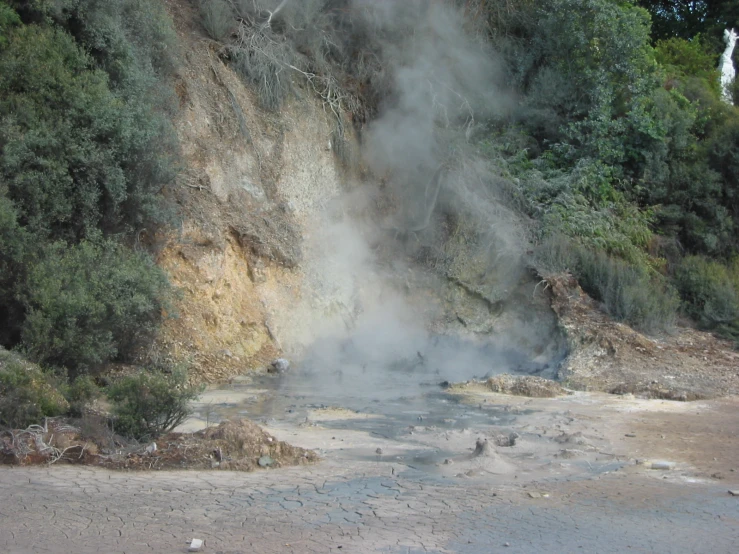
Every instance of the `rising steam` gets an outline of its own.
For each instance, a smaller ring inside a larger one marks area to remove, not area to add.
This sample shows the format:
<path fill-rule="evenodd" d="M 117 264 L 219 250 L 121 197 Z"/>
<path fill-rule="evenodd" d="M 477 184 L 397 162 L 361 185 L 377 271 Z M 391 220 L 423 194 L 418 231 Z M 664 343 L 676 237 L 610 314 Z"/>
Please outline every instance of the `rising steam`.
<path fill-rule="evenodd" d="M 523 267 L 520 256 L 527 246 L 519 216 L 502 202 L 504 180 L 490 162 L 478 155 L 474 143 L 485 122 L 506 112 L 511 99 L 505 94 L 496 55 L 485 42 L 466 32 L 464 17 L 450 2 L 419 0 L 376 1 L 354 0 L 353 10 L 377 36 L 385 37 L 380 50 L 389 85 L 376 119 L 368 124 L 361 136 L 362 160 L 382 185 L 365 184 L 358 190 L 332 204 L 308 244 L 306 271 L 320 297 L 352 298 L 336 307 L 341 316 L 314 322 L 313 329 L 322 329 L 303 356 L 303 373 L 294 378 L 340 392 L 370 394 L 384 389 L 397 394 L 399 382 L 430 382 L 450 381 L 519 369 L 542 370 L 552 353 L 535 358 L 551 337 L 521 311 L 507 320 L 505 335 L 491 336 L 502 305 L 520 283 Z M 466 316 L 466 306 L 475 304 L 478 316 Z"/>

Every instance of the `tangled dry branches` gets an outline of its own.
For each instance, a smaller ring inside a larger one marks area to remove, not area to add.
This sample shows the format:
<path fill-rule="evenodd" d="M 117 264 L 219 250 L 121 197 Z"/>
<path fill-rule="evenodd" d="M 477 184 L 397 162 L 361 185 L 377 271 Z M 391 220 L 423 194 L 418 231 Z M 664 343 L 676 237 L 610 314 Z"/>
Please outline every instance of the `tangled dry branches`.
<path fill-rule="evenodd" d="M 67 457 L 68 453 L 75 452 L 78 460 L 83 457 L 87 448 L 88 444 L 75 444 L 67 446 L 61 446 L 54 440 L 66 434 L 78 434 L 80 430 L 74 427 L 51 418 L 46 418 L 43 425 L 32 425 L 22 430 L 8 430 L 3 433 L 2 456 L 6 458 L 11 458 L 15 463 L 22 464 L 31 457 L 37 462 L 42 460 L 51 465 Z"/>

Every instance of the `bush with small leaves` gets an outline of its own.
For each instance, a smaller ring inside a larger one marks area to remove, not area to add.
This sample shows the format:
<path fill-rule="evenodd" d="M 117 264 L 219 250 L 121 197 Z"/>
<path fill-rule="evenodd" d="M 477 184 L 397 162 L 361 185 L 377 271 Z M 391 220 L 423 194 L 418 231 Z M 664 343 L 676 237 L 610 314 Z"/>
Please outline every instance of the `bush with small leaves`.
<path fill-rule="evenodd" d="M 113 405 L 113 425 L 117 433 L 139 440 L 149 440 L 169 431 L 184 421 L 192 413 L 189 404 L 202 392 L 203 388 L 188 383 L 187 372 L 181 368 L 175 368 L 167 372 L 162 370 L 142 371 L 122 377 L 110 385 L 107 390 L 107 395 Z"/>
<path fill-rule="evenodd" d="M 673 280 L 683 300 L 685 313 L 698 322 L 700 326 L 706 329 L 716 330 L 734 338 L 739 338 L 739 291 L 737 287 L 739 276 L 736 272 L 736 261 L 733 268 L 700 256 L 690 256 L 683 259 L 674 270 Z"/>
<path fill-rule="evenodd" d="M 667 331 L 674 327 L 679 306 L 679 298 L 674 289 L 663 276 L 655 272 L 609 256 L 603 252 L 581 249 L 578 256 L 577 268 L 575 273 L 583 289 L 594 298 L 602 302 L 605 310 L 616 320 L 625 322 L 636 329 L 649 333 Z"/>
<path fill-rule="evenodd" d="M 236 25 L 232 9 L 228 3 L 224 0 L 200 0 L 200 11 L 204 28 L 213 39 L 217 41 L 224 41 L 234 32 Z"/>
<path fill-rule="evenodd" d="M 77 245 L 70 246 L 64 243 L 54 243 L 43 250 L 43 257 L 30 268 L 24 294 L 27 316 L 22 326 L 23 347 L 31 359 L 48 366 L 66 367 L 72 376 L 94 369 L 115 358 L 125 360 L 127 355 L 151 336 L 157 326 L 168 303 L 170 288 L 165 275 L 146 254 L 131 251 L 111 240 L 99 239 L 94 241 L 86 240 Z"/>
<path fill-rule="evenodd" d="M 65 394 L 70 406 L 69 411 L 69 415 L 77 417 L 83 416 L 87 407 L 98 398 L 101 396 L 102 392 L 90 375 L 79 375 L 71 384 L 66 387 Z"/>
<path fill-rule="evenodd" d="M 616 320 L 625 322 L 633 327 L 645 332 L 655 332 L 668 331 L 675 325 L 679 299 L 674 289 L 663 276 L 650 269 L 610 256 L 604 252 L 587 248 L 562 235 L 551 235 L 534 252 L 534 265 L 542 275 L 565 272 L 573 274 L 585 292 L 602 303 L 604 310 Z"/>
<path fill-rule="evenodd" d="M 15 353 L 6 350 L 0 347 L 0 428 L 22 429 L 34 424 L 42 423 L 43 418 L 59 416 L 65 414 L 69 408 L 68 402 L 59 391 L 59 383 L 54 376 L 44 372 L 36 365 L 28 362 Z"/>

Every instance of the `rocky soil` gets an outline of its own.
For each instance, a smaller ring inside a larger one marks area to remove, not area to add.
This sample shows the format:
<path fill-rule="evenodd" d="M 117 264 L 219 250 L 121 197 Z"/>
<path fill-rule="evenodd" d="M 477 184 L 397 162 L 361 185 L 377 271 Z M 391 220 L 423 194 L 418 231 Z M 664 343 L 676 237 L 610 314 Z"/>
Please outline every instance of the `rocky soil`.
<path fill-rule="evenodd" d="M 739 353 L 730 342 L 719 339 L 710 334 L 683 327 L 676 328 L 672 334 L 659 337 L 649 337 L 635 331 L 627 326 L 613 321 L 601 311 L 595 302 L 585 294 L 573 279 L 567 276 L 551 277 L 546 283 L 546 293 L 551 294 L 551 304 L 566 335 L 569 353 L 559 370 L 559 380 L 567 387 L 578 390 L 603 391 L 618 394 L 630 393 L 649 398 L 684 400 L 682 401 L 739 395 Z"/>

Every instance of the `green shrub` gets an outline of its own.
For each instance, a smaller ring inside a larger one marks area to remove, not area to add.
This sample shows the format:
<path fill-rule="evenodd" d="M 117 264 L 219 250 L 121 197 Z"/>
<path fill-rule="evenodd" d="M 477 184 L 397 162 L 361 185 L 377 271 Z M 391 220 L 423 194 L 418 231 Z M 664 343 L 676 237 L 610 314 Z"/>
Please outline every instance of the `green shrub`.
<path fill-rule="evenodd" d="M 574 275 L 585 292 L 603 304 L 603 309 L 617 321 L 622 321 L 639 330 L 646 332 L 669 331 L 675 324 L 679 301 L 675 291 L 661 275 L 646 267 L 642 267 L 611 256 L 604 252 L 586 248 L 562 235 L 554 235 L 549 237 L 535 250 L 534 263 L 538 271 L 543 275 L 554 273 L 569 272 Z"/>
<path fill-rule="evenodd" d="M 683 259 L 673 272 L 673 280 L 684 302 L 684 309 L 687 314 L 699 323 L 701 327 L 739 338 L 739 296 L 737 268 L 737 262 L 730 268 L 718 262 L 699 256 L 690 256 Z"/>
<path fill-rule="evenodd" d="M 203 388 L 188 384 L 187 371 L 177 368 L 168 373 L 158 370 L 149 372 L 143 371 L 120 378 L 108 387 L 107 394 L 113 404 L 114 424 L 117 433 L 140 440 L 149 440 L 169 431 L 184 421 L 190 414 L 189 402 L 195 399 Z"/>
<path fill-rule="evenodd" d="M 147 255 L 131 251 L 113 241 L 100 239 L 94 242 L 86 240 L 77 245 L 69 246 L 63 243 L 55 243 L 44 249 L 43 258 L 31 267 L 26 287 L 25 300 L 28 314 L 21 330 L 24 348 L 31 358 L 45 365 L 68 368 L 73 375 L 97 367 L 114 358 L 123 359 L 156 329 L 168 300 L 169 286 L 165 275 Z"/>
<path fill-rule="evenodd" d="M 5 36 L 5 29 L 21 24 L 20 16 L 10 7 L 3 3 L 0 3 L 0 48 L 6 46 L 8 41 Z"/>
<path fill-rule="evenodd" d="M 117 0 L 113 2 L 104 0 L 36 0 L 29 9 L 32 17 L 47 17 L 74 37 L 75 41 L 93 56 L 97 66 L 107 72 L 115 89 L 124 91 L 127 95 L 144 92 L 142 88 L 152 85 L 157 79 L 168 76 L 174 68 L 177 42 L 172 22 L 160 0 Z"/>
<path fill-rule="evenodd" d="M 71 384 L 66 387 L 65 396 L 69 403 L 69 411 L 70 415 L 78 417 L 84 415 L 85 408 L 89 406 L 93 401 L 100 397 L 101 391 L 91 376 L 87 375 L 79 375 Z"/>
<path fill-rule="evenodd" d="M 172 113 L 174 93 L 167 79 L 174 64 L 175 34 L 161 2 L 154 0 L 44 0 L 8 2 L 0 2 L 0 248 L 0 345 L 25 347 L 32 359 L 55 366 L 66 366 L 73 374 L 125 354 L 156 325 L 167 288 L 163 276 L 145 258 L 99 237 L 127 237 L 144 227 L 151 230 L 168 220 L 161 189 L 174 180 L 178 150 L 176 135 L 168 116 Z"/>
<path fill-rule="evenodd" d="M 157 195 L 163 186 L 174 178 L 175 140 L 171 125 L 139 96 L 124 101 L 110 89 L 108 75 L 103 71 L 91 69 L 92 61 L 75 43 L 71 36 L 57 29 L 28 25 L 13 30 L 7 47 L 0 52 L 0 134 L 3 138 L 0 153 L 0 177 L 7 185 L 7 196 L 13 203 L 29 231 L 55 239 L 76 240 L 99 228 L 111 232 L 134 230 L 155 219 L 161 202 Z"/>
<path fill-rule="evenodd" d="M 44 417 L 52 417 L 63 415 L 69 408 L 68 402 L 58 390 L 58 384 L 52 376 L 45 373 L 36 365 L 26 361 L 16 354 L 0 347 L 0 427 L 16 429 L 25 428 L 32 424 L 41 424 Z"/>
<path fill-rule="evenodd" d="M 646 332 L 668 331 L 674 326 L 679 305 L 679 299 L 675 291 L 666 281 L 662 275 L 609 256 L 602 252 L 583 249 L 579 253 L 576 274 L 582 288 L 595 299 L 602 302 L 606 311 L 616 320 L 622 321 L 639 330 Z"/>
<path fill-rule="evenodd" d="M 720 92 L 719 79 L 720 75 L 716 67 L 716 56 L 711 47 L 698 35 L 690 40 L 674 37 L 656 42 L 655 49 L 655 56 L 657 61 L 666 68 L 669 76 L 679 78 L 688 76 L 700 79 L 718 96 Z"/>
<path fill-rule="evenodd" d="M 590 160 L 582 161 L 570 170 L 551 170 L 546 160 L 538 160 L 536 164 L 543 168 L 524 170 L 521 174 L 519 188 L 524 199 L 525 209 L 540 222 L 541 234 L 545 236 L 564 235 L 572 241 L 595 250 L 601 250 L 637 265 L 646 267 L 649 263 L 645 249 L 652 236 L 650 225 L 654 214 L 649 210 L 641 209 L 613 186 L 611 169 L 601 163 Z"/>
<path fill-rule="evenodd" d="M 233 32 L 236 26 L 233 12 L 228 3 L 224 0 L 200 0 L 200 9 L 203 25 L 210 36 L 217 41 L 223 41 L 229 37 Z"/>
<path fill-rule="evenodd" d="M 564 273 L 574 273 L 577 268 L 579 249 L 573 241 L 562 234 L 556 233 L 545 238 L 535 249 L 533 253 L 533 264 L 539 274 L 545 277 L 549 275 Z"/>
<path fill-rule="evenodd" d="M 26 267 L 25 261 L 28 238 L 27 234 L 18 222 L 17 213 L 12 204 L 3 194 L 2 181 L 0 181 L 0 344 L 12 344 L 17 343 L 18 337 L 19 322 L 23 320 L 24 314 L 22 303 L 17 300 L 17 290 L 19 282 L 24 279 Z"/>

